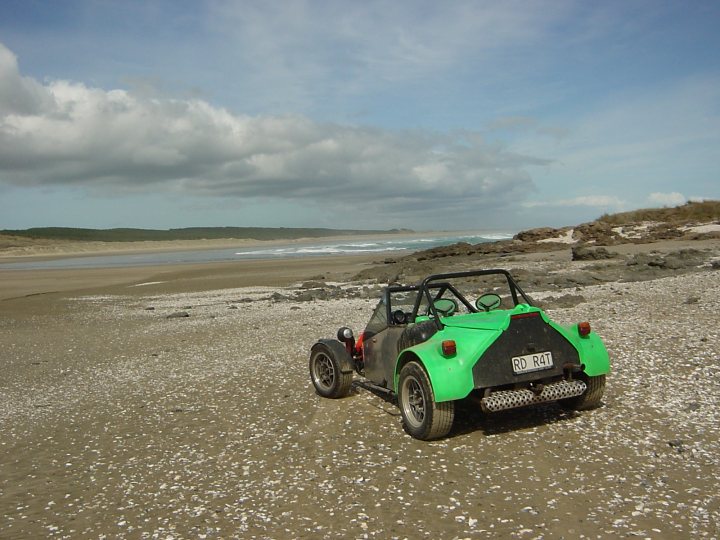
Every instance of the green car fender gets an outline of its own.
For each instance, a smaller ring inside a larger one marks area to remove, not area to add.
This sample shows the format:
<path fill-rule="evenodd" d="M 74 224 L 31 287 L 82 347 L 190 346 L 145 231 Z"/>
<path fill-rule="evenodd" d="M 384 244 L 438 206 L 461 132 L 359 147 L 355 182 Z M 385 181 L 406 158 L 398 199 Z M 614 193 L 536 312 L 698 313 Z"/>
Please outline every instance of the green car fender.
<path fill-rule="evenodd" d="M 586 336 L 581 336 L 578 328 L 578 324 L 574 324 L 567 327 L 560 325 L 551 320 L 544 311 L 536 308 L 531 308 L 528 310 L 538 311 L 545 322 L 560 333 L 564 337 L 575 347 L 578 352 L 581 364 L 585 365 L 584 373 L 589 376 L 595 376 L 610 373 L 610 362 L 609 355 L 605 346 L 601 339 L 596 333 L 592 332 Z"/>
<path fill-rule="evenodd" d="M 443 330 L 438 332 L 429 340 L 401 351 L 397 359 L 394 377 L 394 391 L 398 393 L 400 371 L 407 362 L 415 360 L 422 364 L 431 382 L 436 402 L 450 401 L 465 398 L 474 389 L 473 368 L 475 363 L 501 334 L 508 327 L 506 322 L 495 330 L 486 329 L 482 331 L 446 326 Z M 586 336 L 580 336 L 577 324 L 564 327 L 550 320 L 544 312 L 537 310 L 546 322 L 567 339 L 578 351 L 580 362 L 585 366 L 584 373 L 589 376 L 596 376 L 609 373 L 610 369 L 609 355 L 600 337 L 593 332 Z M 443 340 L 455 340 L 457 351 L 455 355 L 445 356 L 442 351 Z"/>
<path fill-rule="evenodd" d="M 437 332 L 430 340 L 403 350 L 398 356 L 394 377 L 394 391 L 398 393 L 400 371 L 407 362 L 415 360 L 422 364 L 430 380 L 436 402 L 441 402 L 461 399 L 467 397 L 474 387 L 474 382 L 472 370 L 477 360 L 497 338 L 501 334 L 501 330 L 489 330 L 481 332 L 458 328 L 445 327 L 442 331 Z M 455 340 L 457 352 L 450 356 L 445 356 L 442 351 L 442 344 L 443 340 Z"/>
<path fill-rule="evenodd" d="M 586 336 L 581 336 L 578 330 L 578 325 L 576 324 L 565 327 L 550 321 L 551 326 L 563 335 L 577 349 L 581 363 L 585 365 L 584 373 L 589 376 L 596 376 L 606 374 L 610 372 L 610 359 L 606 348 L 600 337 L 596 333 L 592 332 Z"/>

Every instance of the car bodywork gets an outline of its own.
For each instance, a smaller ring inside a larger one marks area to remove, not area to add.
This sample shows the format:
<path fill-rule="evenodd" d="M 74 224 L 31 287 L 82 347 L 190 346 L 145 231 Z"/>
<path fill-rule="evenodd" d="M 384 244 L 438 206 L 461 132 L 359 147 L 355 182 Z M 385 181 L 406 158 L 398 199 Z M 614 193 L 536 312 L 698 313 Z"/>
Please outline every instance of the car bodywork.
<path fill-rule="evenodd" d="M 351 330 L 344 327 L 338 330 L 338 340 L 320 340 L 312 347 L 310 363 L 311 378 L 318 393 L 327 397 L 340 397 L 348 392 L 353 372 L 360 374 L 370 383 L 397 396 L 406 428 L 415 437 L 426 439 L 447 435 L 454 413 L 453 402 L 474 395 L 484 411 L 492 412 L 548 401 L 557 401 L 572 408 L 580 409 L 598 406 L 604 390 L 605 376 L 610 370 L 609 356 L 603 343 L 586 322 L 564 326 L 553 322 L 525 293 L 506 270 L 493 269 L 431 275 L 415 286 L 396 285 L 385 288 L 368 324 L 356 341 Z M 325 367 L 325 376 L 335 376 L 336 388 L 329 392 L 318 370 L 319 360 Z M 478 291 L 475 303 L 469 300 Z"/>

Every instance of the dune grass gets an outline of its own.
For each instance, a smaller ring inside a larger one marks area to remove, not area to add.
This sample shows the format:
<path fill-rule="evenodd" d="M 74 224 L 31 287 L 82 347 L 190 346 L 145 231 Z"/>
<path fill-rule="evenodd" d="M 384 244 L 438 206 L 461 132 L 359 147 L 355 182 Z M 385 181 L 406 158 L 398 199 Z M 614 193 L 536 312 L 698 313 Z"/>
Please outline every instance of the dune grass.
<path fill-rule="evenodd" d="M 597 220 L 616 226 L 633 224 L 646 221 L 665 222 L 675 224 L 714 222 L 720 220 L 720 201 L 712 200 L 698 202 L 691 202 L 675 207 L 640 209 L 632 211 L 613 214 L 605 214 Z"/>

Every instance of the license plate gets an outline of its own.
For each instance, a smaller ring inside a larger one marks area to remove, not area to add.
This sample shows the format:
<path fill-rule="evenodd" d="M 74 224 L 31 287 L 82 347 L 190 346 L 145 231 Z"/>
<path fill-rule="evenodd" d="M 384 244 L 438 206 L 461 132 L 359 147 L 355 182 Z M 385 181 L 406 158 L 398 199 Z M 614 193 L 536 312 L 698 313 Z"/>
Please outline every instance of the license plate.
<path fill-rule="evenodd" d="M 548 351 L 512 357 L 511 361 L 514 374 L 521 374 L 553 368 L 552 352 Z"/>

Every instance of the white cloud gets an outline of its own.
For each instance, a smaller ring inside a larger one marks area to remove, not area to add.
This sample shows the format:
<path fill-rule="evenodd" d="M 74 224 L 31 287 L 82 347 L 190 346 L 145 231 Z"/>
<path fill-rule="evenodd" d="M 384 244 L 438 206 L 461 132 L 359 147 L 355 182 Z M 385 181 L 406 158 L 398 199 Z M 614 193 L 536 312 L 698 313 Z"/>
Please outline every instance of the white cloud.
<path fill-rule="evenodd" d="M 50 97 L 42 86 L 31 78 L 19 76 L 17 58 L 12 52 L 0 43 L 0 116 L 11 113 L 26 114 L 31 114 L 47 108 L 50 104 Z"/>
<path fill-rule="evenodd" d="M 80 186 L 100 193 L 172 191 L 178 193 L 227 197 L 339 202 L 370 200 L 373 210 L 415 213 L 420 208 L 433 207 L 461 212 L 486 207 L 500 208 L 522 198 L 534 185 L 525 167 L 545 162 L 536 158 L 516 154 L 501 146 L 487 143 L 478 135 L 470 133 L 431 133 L 419 131 L 394 131 L 316 122 L 302 116 L 240 116 L 198 100 L 151 99 L 119 90 L 107 91 L 61 80 L 43 84 L 20 75 L 14 56 L 0 44 L 0 105 L 0 183 L 16 186 Z"/>
<path fill-rule="evenodd" d="M 686 200 L 685 196 L 680 193 L 676 192 L 667 193 L 653 192 L 648 197 L 648 202 L 653 205 L 670 206 L 676 206 L 680 205 L 685 204 Z"/>

